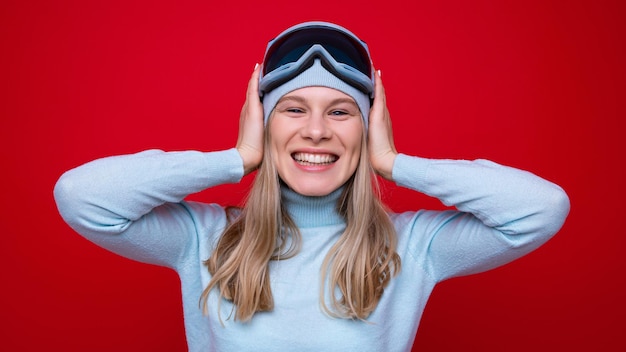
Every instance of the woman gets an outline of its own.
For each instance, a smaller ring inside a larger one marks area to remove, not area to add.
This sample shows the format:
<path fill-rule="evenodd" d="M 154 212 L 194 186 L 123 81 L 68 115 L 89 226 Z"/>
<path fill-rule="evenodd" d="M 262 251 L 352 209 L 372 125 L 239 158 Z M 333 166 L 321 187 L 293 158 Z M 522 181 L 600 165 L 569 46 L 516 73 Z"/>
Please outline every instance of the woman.
<path fill-rule="evenodd" d="M 246 101 L 241 112 L 239 137 L 235 148 L 213 152 L 166 152 L 154 150 L 96 160 L 63 174 L 54 190 L 60 213 L 71 227 L 94 243 L 126 257 L 175 269 L 181 280 L 187 340 L 190 351 L 410 351 L 427 298 L 436 284 L 448 278 L 484 271 L 515 260 L 544 243 L 560 229 L 569 211 L 569 200 L 561 188 L 530 173 L 485 161 L 434 160 L 400 154 L 395 150 L 380 72 L 373 71 L 367 46 L 348 30 L 330 23 L 308 22 L 289 28 L 269 43 L 263 65 L 256 66 L 248 85 Z M 374 173 L 405 187 L 433 196 L 459 210 L 394 213 L 385 210 L 373 187 Z M 188 195 L 219 184 L 236 182 L 254 170 L 258 171 L 244 209 L 226 209 L 218 205 L 184 201 Z"/>

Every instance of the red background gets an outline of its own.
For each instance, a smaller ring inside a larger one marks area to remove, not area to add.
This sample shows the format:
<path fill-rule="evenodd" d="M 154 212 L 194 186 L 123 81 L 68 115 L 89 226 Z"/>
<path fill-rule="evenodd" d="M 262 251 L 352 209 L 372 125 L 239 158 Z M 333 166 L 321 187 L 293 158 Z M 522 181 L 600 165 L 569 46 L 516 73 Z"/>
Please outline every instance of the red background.
<path fill-rule="evenodd" d="M 619 1 L 390 1 L 379 2 L 322 0 L 313 2 L 275 1 L 173 1 L 3 1 L 0 7 L 0 90 L 3 241 L 0 250 L 2 276 L 0 349 L 10 351 L 52 350 L 181 351 L 186 349 L 177 275 L 166 269 L 133 262 L 107 252 L 80 238 L 59 217 L 52 198 L 52 186 L 63 171 L 95 158 L 151 148 L 214 150 L 232 147 L 236 140 L 238 113 L 243 102 L 246 83 L 255 63 L 261 60 L 266 41 L 291 24 L 306 20 L 331 20 L 348 27 L 369 43 L 376 67 L 382 70 L 399 151 L 432 158 L 485 158 L 534 172 L 563 186 L 571 197 L 572 211 L 561 232 L 539 250 L 507 266 L 482 274 L 448 281 L 436 287 L 417 334 L 414 351 L 521 351 L 574 350 L 621 351 L 625 349 L 626 309 L 621 301 L 626 297 L 622 203 L 623 196 L 625 68 L 624 5 Z M 387 200 L 395 210 L 442 207 L 439 202 L 386 183 Z M 236 205 L 247 191 L 248 177 L 241 184 L 214 188 L 192 198 Z"/>

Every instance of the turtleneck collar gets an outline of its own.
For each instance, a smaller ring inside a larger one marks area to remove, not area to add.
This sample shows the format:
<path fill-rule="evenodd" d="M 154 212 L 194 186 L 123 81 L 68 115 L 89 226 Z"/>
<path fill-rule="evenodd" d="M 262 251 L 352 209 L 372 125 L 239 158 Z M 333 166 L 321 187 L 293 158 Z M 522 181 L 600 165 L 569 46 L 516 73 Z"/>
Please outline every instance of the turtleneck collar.
<path fill-rule="evenodd" d="M 281 193 L 282 201 L 288 212 L 298 227 L 301 228 L 325 226 L 341 224 L 345 224 L 345 220 L 337 211 L 337 203 L 343 191 L 344 187 L 338 189 L 325 196 L 304 196 L 294 191 L 281 182 Z"/>

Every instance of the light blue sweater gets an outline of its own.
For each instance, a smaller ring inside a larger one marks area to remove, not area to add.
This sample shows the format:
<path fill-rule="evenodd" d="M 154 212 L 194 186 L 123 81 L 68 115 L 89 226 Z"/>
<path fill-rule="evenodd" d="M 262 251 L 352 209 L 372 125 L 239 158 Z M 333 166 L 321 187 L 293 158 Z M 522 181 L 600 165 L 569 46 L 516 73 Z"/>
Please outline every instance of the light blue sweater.
<path fill-rule="evenodd" d="M 172 268 L 180 275 L 187 341 L 190 351 L 410 351 L 424 307 L 435 284 L 448 278 L 480 272 L 505 264 L 533 250 L 545 242 L 560 229 L 569 211 L 569 200 L 561 188 L 530 173 L 483 160 L 471 161 L 433 160 L 399 154 L 394 164 L 393 179 L 399 185 L 439 198 L 444 204 L 455 206 L 459 211 L 422 211 L 390 214 L 398 234 L 398 251 L 402 261 L 402 270 L 386 289 L 378 306 L 366 322 L 332 318 L 322 312 L 319 302 L 319 280 L 321 261 L 345 228 L 344 220 L 334 211 L 340 190 L 323 197 L 304 197 L 287 189 L 283 189 L 283 198 L 288 210 L 301 230 L 303 241 L 301 253 L 291 259 L 270 262 L 270 275 L 275 307 L 272 312 L 257 313 L 249 323 L 239 323 L 228 317 L 233 305 L 222 301 L 221 312 L 224 325 L 220 324 L 217 309 L 218 294 L 214 291 L 209 299 L 210 313 L 204 317 L 198 307 L 199 298 L 210 277 L 202 262 L 208 258 L 216 241 L 226 225 L 225 211 L 220 205 L 183 201 L 186 196 L 219 184 L 239 182 L 243 175 L 242 160 L 235 149 L 216 152 L 165 152 L 153 150 L 131 155 L 111 157 L 97 160 L 67 172 L 58 181 L 54 193 L 60 214 L 73 229 L 96 244 L 128 258 Z"/>

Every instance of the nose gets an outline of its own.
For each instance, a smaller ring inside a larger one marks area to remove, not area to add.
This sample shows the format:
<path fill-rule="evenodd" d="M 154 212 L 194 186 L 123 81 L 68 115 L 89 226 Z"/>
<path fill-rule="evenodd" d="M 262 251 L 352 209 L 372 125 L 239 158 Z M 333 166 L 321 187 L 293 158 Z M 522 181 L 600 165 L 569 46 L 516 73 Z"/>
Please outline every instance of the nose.
<path fill-rule="evenodd" d="M 330 139 L 332 135 L 332 131 L 328 125 L 328 123 L 324 117 L 322 113 L 313 113 L 308 116 L 306 121 L 302 127 L 301 132 L 301 136 L 306 139 L 310 140 L 315 143 L 318 143 L 324 140 Z"/>

